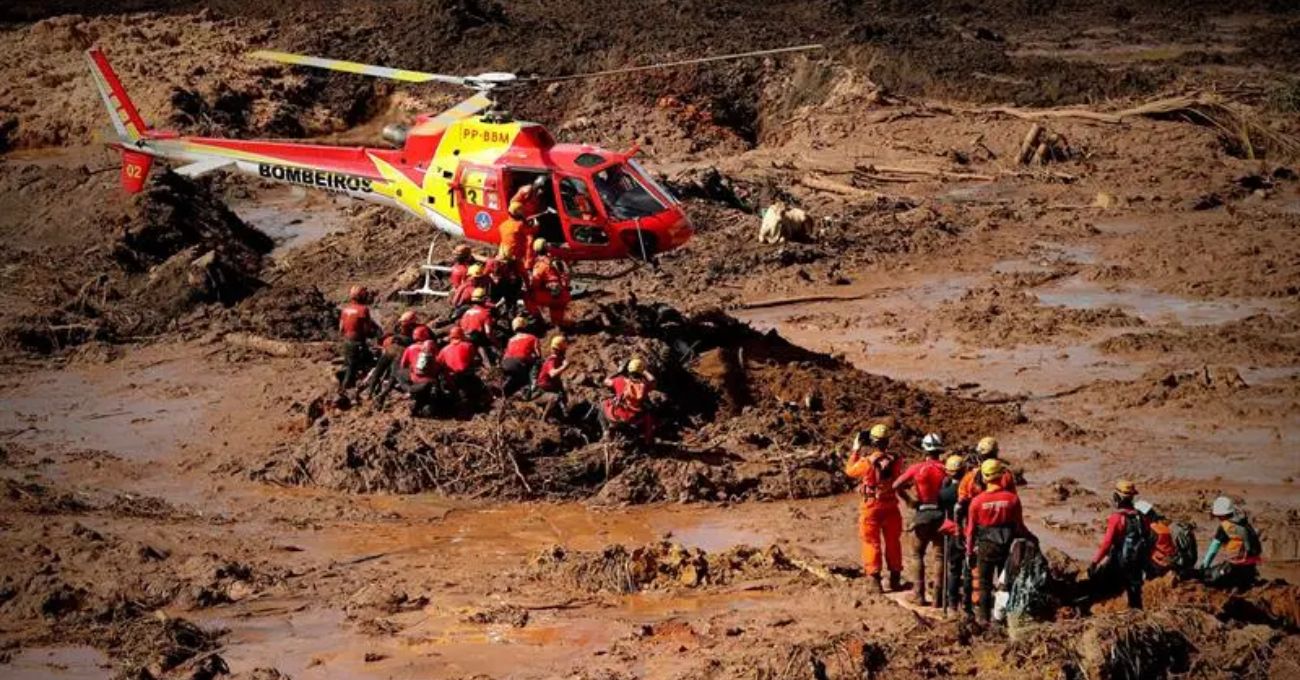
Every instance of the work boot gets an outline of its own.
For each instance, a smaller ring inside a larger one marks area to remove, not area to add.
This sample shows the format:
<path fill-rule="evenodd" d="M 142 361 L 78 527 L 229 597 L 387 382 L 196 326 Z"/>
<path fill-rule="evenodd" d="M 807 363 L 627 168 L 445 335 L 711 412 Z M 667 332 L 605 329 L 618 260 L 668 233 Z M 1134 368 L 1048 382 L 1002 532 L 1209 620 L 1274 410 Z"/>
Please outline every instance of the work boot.
<path fill-rule="evenodd" d="M 877 574 L 872 575 L 867 575 L 866 580 L 866 589 L 869 594 L 882 594 L 883 592 L 881 581 L 881 577 Z"/>
<path fill-rule="evenodd" d="M 930 602 L 927 598 L 923 581 L 918 581 L 913 587 L 913 601 L 916 605 L 924 607 L 930 606 Z"/>
<path fill-rule="evenodd" d="M 889 588 L 891 592 L 897 592 L 905 589 L 906 585 L 901 576 L 901 572 L 897 571 L 891 571 L 889 577 Z"/>

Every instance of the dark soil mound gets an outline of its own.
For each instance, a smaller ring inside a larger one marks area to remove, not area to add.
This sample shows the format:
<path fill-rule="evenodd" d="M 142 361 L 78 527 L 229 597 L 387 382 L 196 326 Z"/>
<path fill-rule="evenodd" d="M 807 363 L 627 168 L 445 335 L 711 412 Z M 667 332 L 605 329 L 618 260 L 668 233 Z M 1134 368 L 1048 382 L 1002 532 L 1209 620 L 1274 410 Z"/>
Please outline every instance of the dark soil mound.
<path fill-rule="evenodd" d="M 876 420 L 892 420 L 909 440 L 935 429 L 955 440 L 968 439 L 1007 426 L 1016 417 L 1009 411 L 919 390 L 885 378 L 861 372 L 838 360 L 793 346 L 775 334 L 762 334 L 718 311 L 685 316 L 670 307 L 627 302 L 604 306 L 579 321 L 570 359 L 571 414 L 561 423 L 543 422 L 537 405 L 511 400 L 466 420 L 420 419 L 350 410 L 323 416 L 323 408 L 306 409 L 315 420 L 296 443 L 271 452 L 269 459 L 251 475 L 277 483 L 318 485 L 357 492 L 381 491 L 411 493 L 432 490 L 455 495 L 533 497 L 596 497 L 605 502 L 750 498 L 791 498 L 826 495 L 848 489 L 837 451 L 855 431 Z M 655 401 L 659 443 L 650 448 L 599 440 L 593 410 L 606 393 L 600 382 L 634 352 L 647 358 L 663 396 Z"/>

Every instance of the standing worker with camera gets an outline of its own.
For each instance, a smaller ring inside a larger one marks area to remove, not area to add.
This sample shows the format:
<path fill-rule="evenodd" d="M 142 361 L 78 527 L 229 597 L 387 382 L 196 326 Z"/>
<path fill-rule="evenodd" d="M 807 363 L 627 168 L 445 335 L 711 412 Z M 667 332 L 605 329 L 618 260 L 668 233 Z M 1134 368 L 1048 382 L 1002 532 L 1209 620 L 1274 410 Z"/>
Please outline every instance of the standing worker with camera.
<path fill-rule="evenodd" d="M 901 460 L 898 455 L 887 450 L 890 433 L 888 425 L 879 422 L 866 432 L 859 432 L 854 440 L 852 450 L 845 467 L 848 476 L 859 481 L 859 492 L 862 496 L 859 527 L 862 544 L 862 557 L 869 590 L 882 593 L 881 578 L 881 551 L 883 538 L 884 560 L 890 572 L 889 588 L 892 592 L 905 588 L 902 578 L 902 551 L 901 546 L 902 518 L 893 484 L 902 472 Z"/>

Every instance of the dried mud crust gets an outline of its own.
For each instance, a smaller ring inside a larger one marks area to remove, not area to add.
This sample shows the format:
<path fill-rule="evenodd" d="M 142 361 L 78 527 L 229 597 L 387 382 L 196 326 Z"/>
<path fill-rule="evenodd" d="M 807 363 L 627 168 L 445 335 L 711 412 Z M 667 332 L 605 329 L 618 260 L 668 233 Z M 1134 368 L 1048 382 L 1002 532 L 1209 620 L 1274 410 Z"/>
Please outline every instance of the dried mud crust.
<path fill-rule="evenodd" d="M 628 302 L 604 306 L 580 320 L 570 356 L 571 416 L 562 425 L 542 421 L 537 405 L 512 401 L 467 420 L 431 420 L 373 413 L 366 407 L 328 414 L 315 420 L 297 440 L 275 450 L 248 471 L 253 477 L 278 483 L 316 485 L 356 492 L 382 491 L 408 493 L 435 490 L 454 495 L 588 497 L 609 503 L 824 496 L 849 488 L 836 452 L 851 434 L 871 422 L 888 418 L 899 426 L 901 436 L 912 438 L 936 428 L 953 438 L 968 439 L 1003 428 L 1017 418 L 1012 411 L 925 392 L 882 377 L 864 373 L 833 358 L 795 347 L 774 334 L 761 334 L 718 311 L 684 316 L 669 307 Z M 591 411 L 606 394 L 599 382 L 633 352 L 647 357 L 663 394 L 657 405 L 660 443 L 651 448 L 600 442 Z M 249 461 L 232 461 L 227 469 L 245 469 Z M 320 417 L 323 409 L 305 409 Z"/>
<path fill-rule="evenodd" d="M 777 546 L 762 548 L 739 546 L 724 551 L 712 553 L 666 542 L 631 548 L 621 545 L 610 545 L 599 551 L 572 553 L 559 546 L 542 551 L 532 561 L 524 573 L 528 578 L 565 586 L 578 591 L 616 593 L 628 593 L 646 590 L 717 586 L 739 581 L 795 572 L 801 569 Z"/>
<path fill-rule="evenodd" d="M 143 194 L 133 198 L 114 197 L 100 179 L 81 170 L 5 165 L 0 180 L 28 206 L 14 221 L 6 221 L 0 254 L 17 264 L 5 271 L 5 291 L 0 303 L 7 313 L 0 329 L 0 345 L 9 350 L 48 353 L 91 340 L 118 340 L 176 330 L 204 316 L 206 307 L 231 306 L 263 286 L 258 276 L 264 255 L 273 247 L 270 238 L 246 225 L 204 186 L 170 173 L 158 174 Z"/>
<path fill-rule="evenodd" d="M 1300 311 L 1286 316 L 1263 314 L 1253 315 L 1244 319 L 1215 326 L 1203 326 L 1175 330 L 1167 329 L 1132 332 L 1110 338 L 1096 345 L 1104 352 L 1131 358 L 1150 358 L 1168 355 L 1187 355 L 1210 352 L 1221 361 L 1241 362 L 1253 365 L 1290 365 L 1300 354 Z"/>

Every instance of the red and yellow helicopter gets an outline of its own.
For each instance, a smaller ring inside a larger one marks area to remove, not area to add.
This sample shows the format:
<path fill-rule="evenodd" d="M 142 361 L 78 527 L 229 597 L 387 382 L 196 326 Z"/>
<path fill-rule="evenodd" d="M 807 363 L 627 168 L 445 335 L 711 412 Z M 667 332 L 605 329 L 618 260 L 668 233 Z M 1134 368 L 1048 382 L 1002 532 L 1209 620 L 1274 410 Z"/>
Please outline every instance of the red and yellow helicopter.
<path fill-rule="evenodd" d="M 817 49 L 821 45 L 805 45 L 572 75 L 549 77 L 520 77 L 511 73 L 489 72 L 471 76 L 450 76 L 270 51 L 253 52 L 250 57 L 413 83 L 439 82 L 472 88 L 475 94 L 437 115 L 418 115 L 410 126 L 388 126 L 383 135 L 393 148 L 346 147 L 283 141 L 260 141 L 188 136 L 148 128 L 101 50 L 86 51 L 92 74 L 119 137 L 109 145 L 122 153 L 121 186 L 130 193 L 141 191 L 155 157 L 182 164 L 174 171 L 191 177 L 218 170 L 232 170 L 272 181 L 315 188 L 405 210 L 455 238 L 487 244 L 499 243 L 498 227 L 507 217 L 507 205 L 517 188 L 530 184 L 550 189 L 543 191 L 545 210 L 534 216 L 539 235 L 559 247 L 554 250 L 567 260 L 648 259 L 687 243 L 694 231 L 679 201 L 635 160 L 636 149 L 618 153 L 586 144 L 559 144 L 541 124 L 516 120 L 496 107 L 492 94 L 507 88 L 709 62 Z"/>

